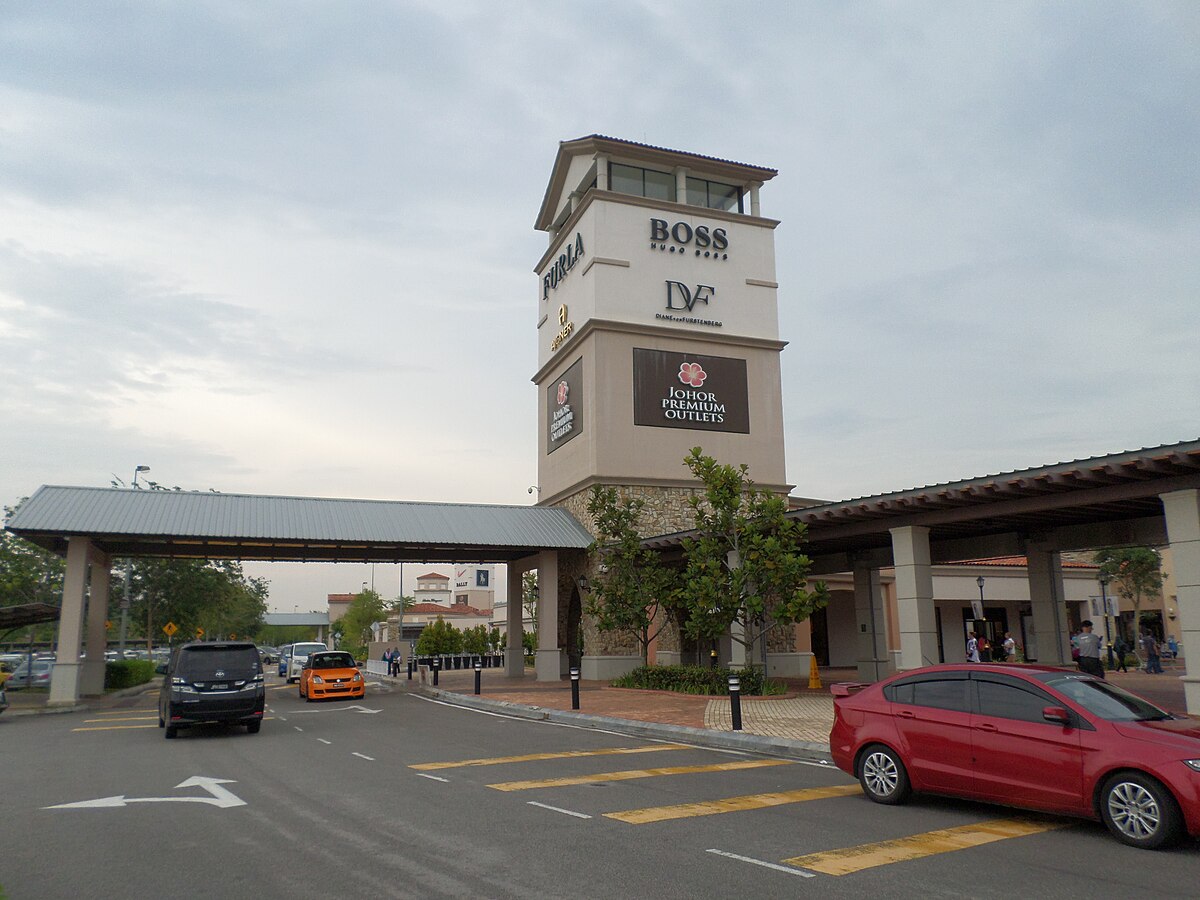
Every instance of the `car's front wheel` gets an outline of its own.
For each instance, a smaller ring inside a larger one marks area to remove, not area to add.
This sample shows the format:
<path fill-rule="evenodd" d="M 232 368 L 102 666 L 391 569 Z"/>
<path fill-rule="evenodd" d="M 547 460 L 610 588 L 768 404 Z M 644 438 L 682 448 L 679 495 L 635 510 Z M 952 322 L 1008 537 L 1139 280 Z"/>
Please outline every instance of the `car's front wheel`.
<path fill-rule="evenodd" d="M 866 796 L 875 802 L 890 805 L 900 804 L 906 801 L 911 793 L 911 788 L 905 767 L 896 753 L 890 748 L 880 744 L 868 746 L 862 754 L 859 764 L 859 779 Z"/>
<path fill-rule="evenodd" d="M 1155 849 L 1172 844 L 1179 838 L 1182 830 L 1182 816 L 1177 803 L 1168 790 L 1156 780 L 1138 772 L 1124 772 L 1115 775 L 1107 781 L 1102 791 L 1100 804 L 1103 821 L 1113 835 L 1121 842 L 1144 849 Z"/>

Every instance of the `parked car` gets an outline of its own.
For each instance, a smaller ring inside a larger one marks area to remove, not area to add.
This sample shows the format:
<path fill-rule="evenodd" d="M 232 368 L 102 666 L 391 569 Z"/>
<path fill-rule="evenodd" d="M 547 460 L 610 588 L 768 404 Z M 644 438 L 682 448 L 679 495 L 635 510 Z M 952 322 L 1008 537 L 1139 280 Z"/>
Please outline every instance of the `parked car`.
<path fill-rule="evenodd" d="M 265 705 L 265 688 L 261 663 L 256 646 L 249 642 L 214 641 L 189 643 L 182 646 L 173 654 L 160 690 L 158 727 L 165 728 L 165 737 L 171 739 L 177 736 L 178 728 L 207 722 L 223 722 L 246 725 L 249 734 L 259 733 Z"/>
<path fill-rule="evenodd" d="M 1076 671 L 1037 666 L 959 664 L 914 669 L 874 684 L 833 684 L 835 719 L 829 739 L 837 767 L 858 778 L 867 797 L 880 804 L 900 804 L 916 791 L 1101 820 L 1119 841 L 1149 850 L 1167 845 L 1187 834 L 1200 837 L 1200 722 L 1171 714 L 1111 684 Z"/>
<path fill-rule="evenodd" d="M 34 659 L 31 678 L 28 659 L 16 667 L 6 683 L 8 688 L 49 687 L 54 661 Z"/>
<path fill-rule="evenodd" d="M 308 701 L 333 698 L 363 698 L 365 694 L 365 681 L 350 653 L 343 651 L 312 652 L 301 672 L 298 687 L 299 697 Z"/>
<path fill-rule="evenodd" d="M 289 661 L 286 667 L 286 678 L 288 683 L 298 681 L 301 673 L 311 653 L 328 650 L 326 643 L 316 642 L 306 642 L 291 645 Z"/>
<path fill-rule="evenodd" d="M 264 645 L 259 646 L 259 652 L 265 666 L 266 665 L 277 663 L 279 659 L 279 652 L 277 648 Z"/>
<path fill-rule="evenodd" d="M 291 650 L 292 645 L 286 645 L 280 648 L 278 660 L 278 673 L 279 677 L 286 677 L 290 662 Z"/>

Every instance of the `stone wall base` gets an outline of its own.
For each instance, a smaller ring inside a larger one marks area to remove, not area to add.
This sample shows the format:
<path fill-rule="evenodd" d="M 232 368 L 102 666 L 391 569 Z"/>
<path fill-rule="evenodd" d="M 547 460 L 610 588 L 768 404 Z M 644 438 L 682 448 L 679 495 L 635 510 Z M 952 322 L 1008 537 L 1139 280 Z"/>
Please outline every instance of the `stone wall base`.
<path fill-rule="evenodd" d="M 665 666 L 677 666 L 682 664 L 682 653 L 678 651 L 657 650 L 655 656 L 655 664 Z"/>
<path fill-rule="evenodd" d="M 641 655 L 631 656 L 592 656 L 584 655 L 581 660 L 581 679 L 586 680 L 598 680 L 605 681 L 615 679 L 643 665 Z"/>

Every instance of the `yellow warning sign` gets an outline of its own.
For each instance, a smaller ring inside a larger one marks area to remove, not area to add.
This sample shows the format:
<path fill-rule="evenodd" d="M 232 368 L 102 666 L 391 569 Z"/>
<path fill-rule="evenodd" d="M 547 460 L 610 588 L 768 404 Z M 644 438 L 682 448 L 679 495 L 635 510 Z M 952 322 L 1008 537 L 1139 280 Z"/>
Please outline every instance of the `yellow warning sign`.
<path fill-rule="evenodd" d="M 169 622 L 162 627 L 162 631 L 169 637 L 171 637 L 177 632 L 178 628 L 173 622 Z"/>
<path fill-rule="evenodd" d="M 112 626 L 112 624 L 111 620 L 106 620 L 105 625 L 106 630 L 111 630 Z"/>
<path fill-rule="evenodd" d="M 204 637 L 205 632 L 203 628 L 197 627 L 195 632 L 198 639 Z"/>

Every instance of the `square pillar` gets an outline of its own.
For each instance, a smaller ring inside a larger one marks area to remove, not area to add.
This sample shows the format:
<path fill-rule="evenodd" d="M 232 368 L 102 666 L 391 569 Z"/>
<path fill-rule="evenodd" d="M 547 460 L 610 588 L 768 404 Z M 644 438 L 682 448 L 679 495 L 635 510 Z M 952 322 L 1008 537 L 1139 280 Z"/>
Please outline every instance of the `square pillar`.
<path fill-rule="evenodd" d="M 558 556 L 556 551 L 543 551 L 538 556 L 538 648 L 536 652 L 535 667 L 537 681 L 559 681 L 562 673 L 562 654 L 558 644 L 558 618 L 559 614 L 558 591 Z"/>
<path fill-rule="evenodd" d="M 525 570 L 513 561 L 507 565 L 507 582 L 508 598 L 506 612 L 506 637 L 505 674 L 509 677 L 522 677 L 524 673 L 523 620 L 523 588 L 522 579 Z"/>
<path fill-rule="evenodd" d="M 93 549 L 90 540 L 82 537 L 69 537 L 63 593 L 56 651 L 56 660 L 52 670 L 48 706 L 75 706 L 80 696 L 81 667 L 79 658 L 83 631 L 89 564 Z"/>
<path fill-rule="evenodd" d="M 1070 651 L 1065 604 L 1065 597 L 1060 554 L 1052 550 L 1031 546 L 1026 548 L 1028 579 L 1038 663 L 1046 665 L 1071 665 L 1072 659 Z"/>
<path fill-rule="evenodd" d="M 907 670 L 938 663 L 936 627 L 928 528 L 915 526 L 890 529 L 895 571 L 896 594 L 900 635 L 900 670 Z"/>
<path fill-rule="evenodd" d="M 87 633 L 86 644 L 86 658 L 83 662 L 80 689 L 83 695 L 99 696 L 103 695 L 107 645 L 107 618 L 109 603 L 109 591 L 111 576 L 110 560 L 104 554 L 92 553 L 89 560 L 90 574 L 86 618 Z"/>
<path fill-rule="evenodd" d="M 889 674 L 891 668 L 887 640 L 886 618 L 878 569 L 856 565 L 853 571 L 858 658 L 858 677 L 860 681 L 877 681 Z"/>
<path fill-rule="evenodd" d="M 1177 594 L 1177 613 L 1180 619 L 1181 649 L 1189 673 L 1182 677 L 1185 693 L 1186 711 L 1193 715 L 1200 714 L 1200 490 L 1189 489 L 1160 495 L 1163 503 L 1167 534 L 1173 560 Z"/>

